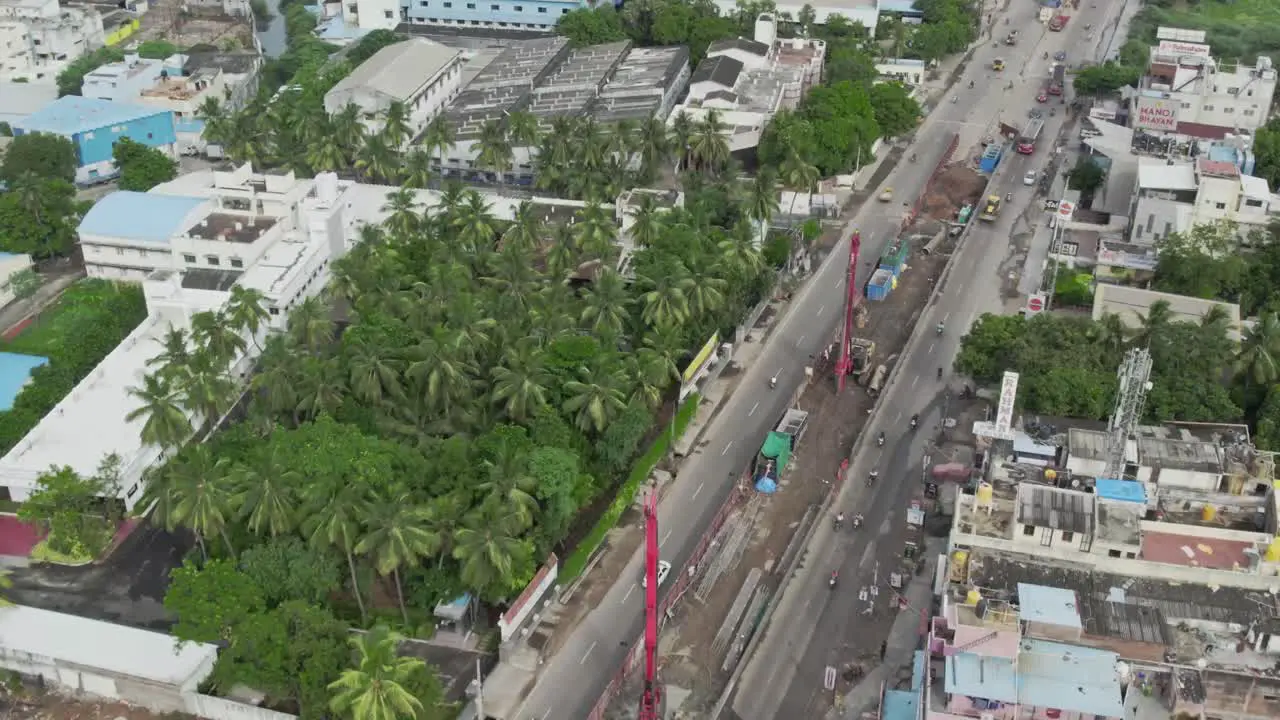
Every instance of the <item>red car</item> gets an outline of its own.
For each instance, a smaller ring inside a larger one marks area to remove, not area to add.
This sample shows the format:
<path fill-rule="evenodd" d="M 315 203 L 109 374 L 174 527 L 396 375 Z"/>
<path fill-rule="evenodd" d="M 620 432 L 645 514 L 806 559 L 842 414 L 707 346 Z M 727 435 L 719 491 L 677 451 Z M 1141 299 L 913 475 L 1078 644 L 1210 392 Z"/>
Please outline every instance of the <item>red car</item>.
<path fill-rule="evenodd" d="M 1036 101 L 1039 103 L 1046 103 L 1048 100 L 1048 96 L 1043 92 L 1042 92 L 1036 96 Z"/>

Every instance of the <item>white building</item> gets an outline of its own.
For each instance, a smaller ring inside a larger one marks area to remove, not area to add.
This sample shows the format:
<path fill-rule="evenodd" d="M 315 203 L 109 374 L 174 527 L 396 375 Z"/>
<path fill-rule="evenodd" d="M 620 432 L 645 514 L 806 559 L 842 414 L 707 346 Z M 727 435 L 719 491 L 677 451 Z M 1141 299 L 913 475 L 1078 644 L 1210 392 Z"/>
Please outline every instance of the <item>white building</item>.
<path fill-rule="evenodd" d="M 401 21 L 401 0 L 340 0 L 340 13 L 346 26 L 358 28 L 364 31 L 370 31 L 379 29 L 394 30 Z"/>
<path fill-rule="evenodd" d="M 122 61 L 105 64 L 84 75 L 81 93 L 83 97 L 100 99 L 112 102 L 134 103 L 144 89 L 153 85 L 164 75 L 181 76 L 181 66 L 173 67 L 163 60 L 141 58 L 138 54 L 126 54 Z"/>
<path fill-rule="evenodd" d="M 715 110 L 726 127 L 731 151 L 747 150 L 757 145 L 768 122 L 779 110 L 796 108 L 809 88 L 820 81 L 825 55 L 825 41 L 804 38 L 780 39 L 776 37 L 776 24 L 772 15 L 761 14 L 755 24 L 755 40 L 740 38 L 712 43 L 705 58 L 691 74 L 688 97 L 672 111 L 671 120 L 682 114 L 695 122 Z"/>
<path fill-rule="evenodd" d="M 0 667 L 25 676 L 37 676 L 60 692 L 75 695 L 85 694 L 108 700 L 121 701 L 162 713 L 191 711 L 188 698 L 198 693 L 198 685 L 212 673 L 218 649 L 214 644 L 189 642 L 179 645 L 170 635 L 26 606 L 0 608 Z"/>
<path fill-rule="evenodd" d="M 31 257 L 27 254 L 0 252 L 0 307 L 4 307 L 15 299 L 16 295 L 12 283 L 14 276 L 26 270 L 30 270 L 33 265 Z"/>
<path fill-rule="evenodd" d="M 399 102 L 406 106 L 411 138 L 419 133 L 426 124 L 457 96 L 460 89 L 464 59 L 460 51 L 422 38 L 415 38 L 383 48 L 363 63 L 326 93 L 324 101 L 326 111 L 334 115 L 350 104 L 355 104 L 361 111 L 366 124 L 373 133 L 380 130 L 385 120 L 386 112 L 392 103 Z"/>
<path fill-rule="evenodd" d="M 1163 40 L 1159 46 L 1151 48 L 1150 63 L 1146 74 L 1139 83 L 1138 95 L 1134 100 L 1134 127 L 1158 132 L 1176 132 L 1179 124 L 1199 125 L 1241 130 L 1254 130 L 1266 124 L 1276 87 L 1276 71 L 1270 57 L 1258 57 L 1253 67 L 1212 58 L 1209 45 Z"/>
<path fill-rule="evenodd" d="M 815 24 L 826 24 L 831 16 L 841 16 L 853 23 L 859 23 L 866 28 L 870 37 L 874 37 L 880 13 L 880 0 L 820 0 L 808 3 L 791 0 L 773 3 L 776 14 L 787 15 L 793 20 L 798 20 L 806 7 L 813 10 Z M 742 10 L 742 6 L 734 0 L 714 0 L 714 4 L 718 7 L 722 16 L 735 18 Z"/>
<path fill-rule="evenodd" d="M 1140 159 L 1130 238 L 1134 244 L 1154 245 L 1171 233 L 1187 233 L 1196 225 L 1227 221 L 1235 223 L 1242 242 L 1247 241 L 1252 232 L 1265 230 L 1280 214 L 1280 197 L 1272 193 L 1266 180 L 1241 173 L 1236 165 L 1227 161 L 1212 159 L 1214 152 L 1193 161 L 1163 161 L 1147 158 Z"/>
<path fill-rule="evenodd" d="M 888 59 L 875 65 L 876 70 L 881 79 L 888 81 L 896 81 L 912 87 L 917 87 L 923 84 L 928 70 L 927 64 L 921 60 L 906 58 L 899 58 L 895 59 Z"/>
<path fill-rule="evenodd" d="M 58 0 L 0 0 L 0 81 L 22 80 L 28 82 L 54 83 L 57 75 L 71 61 L 105 45 L 105 36 L 101 14 L 91 7 L 73 6 L 61 7 Z"/>
<path fill-rule="evenodd" d="M 385 220 L 387 196 L 400 188 L 350 183 L 325 173 L 312 180 L 298 180 L 291 174 L 257 174 L 247 165 L 229 171 L 207 170 L 182 176 L 147 193 L 116 192 L 102 199 L 83 217 L 79 230 L 88 275 L 143 283 L 149 316 L 0 461 L 0 494 L 22 503 L 35 488 L 38 476 L 54 465 L 65 465 L 82 474 L 91 475 L 108 453 L 120 456 L 123 468 L 117 496 L 132 510 L 142 497 L 144 472 L 163 459 L 160 449 L 141 443 L 142 420 L 124 419 L 138 404 L 129 389 L 141 385 L 148 361 L 158 354 L 169 329 L 189 329 L 192 314 L 221 309 L 236 284 L 262 292 L 271 323 L 262 333 L 284 329 L 289 311 L 326 287 L 331 264 L 359 240 L 361 226 Z M 489 194 L 490 210 L 496 219 L 511 220 L 523 199 Z M 577 212 L 584 202 L 534 198 L 548 215 Z M 231 362 L 232 376 L 246 376 L 261 342 L 247 344 L 247 354 Z M 423 190 L 415 192 L 423 208 L 439 205 L 440 192 Z"/>

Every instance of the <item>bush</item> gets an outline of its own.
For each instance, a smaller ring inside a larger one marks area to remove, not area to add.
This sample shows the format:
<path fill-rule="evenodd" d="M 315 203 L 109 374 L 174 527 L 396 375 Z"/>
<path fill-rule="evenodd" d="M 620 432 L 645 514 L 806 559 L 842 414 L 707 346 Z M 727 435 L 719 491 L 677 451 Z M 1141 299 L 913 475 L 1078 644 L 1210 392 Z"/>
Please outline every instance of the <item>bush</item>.
<path fill-rule="evenodd" d="M 140 287 L 89 278 L 67 289 L 56 305 L 44 311 L 33 326 L 0 348 L 6 351 L 40 355 L 48 357 L 48 364 L 35 370 L 29 383 L 25 385 L 15 400 L 12 410 L 0 412 L 0 453 L 7 453 L 110 352 L 146 317 L 145 301 Z"/>
<path fill-rule="evenodd" d="M 700 400 L 700 394 L 694 393 L 687 398 L 677 412 L 674 421 L 674 432 L 662 432 L 644 454 L 636 461 L 630 474 L 618 491 L 613 502 L 597 522 L 593 528 L 561 566 L 558 577 L 560 583 L 571 581 L 583 571 L 591 557 L 603 542 L 609 530 L 613 529 L 622 515 L 634 501 L 635 497 L 654 469 L 667 452 L 673 437 L 681 437 L 696 413 Z"/>

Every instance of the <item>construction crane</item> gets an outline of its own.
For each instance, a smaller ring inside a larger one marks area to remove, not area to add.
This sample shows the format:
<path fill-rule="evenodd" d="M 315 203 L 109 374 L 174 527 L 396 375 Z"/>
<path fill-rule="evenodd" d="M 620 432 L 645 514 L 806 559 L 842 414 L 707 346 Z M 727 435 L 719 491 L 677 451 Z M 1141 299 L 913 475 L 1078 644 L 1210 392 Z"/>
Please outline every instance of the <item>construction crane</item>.
<path fill-rule="evenodd" d="M 1147 348 L 1133 348 L 1127 352 L 1118 372 L 1118 385 L 1115 408 L 1108 424 L 1107 462 L 1102 478 L 1123 480 L 1128 439 L 1133 436 L 1143 413 L 1146 396 L 1151 387 L 1149 380 L 1152 364 L 1150 353 Z"/>
<path fill-rule="evenodd" d="M 862 297 L 856 281 L 856 273 L 860 247 L 860 232 L 855 231 L 851 238 L 850 256 L 847 273 L 846 302 L 844 321 L 840 343 L 839 356 L 835 369 L 837 390 L 843 392 L 847 378 L 853 371 L 853 344 L 856 312 L 861 302 Z"/>
<path fill-rule="evenodd" d="M 658 573 L 659 551 L 657 507 L 657 492 L 649 494 L 644 505 L 645 529 L 645 618 L 644 646 L 645 666 L 644 684 L 638 716 L 639 720 L 661 720 L 663 713 L 663 693 L 656 679 L 658 636 Z"/>

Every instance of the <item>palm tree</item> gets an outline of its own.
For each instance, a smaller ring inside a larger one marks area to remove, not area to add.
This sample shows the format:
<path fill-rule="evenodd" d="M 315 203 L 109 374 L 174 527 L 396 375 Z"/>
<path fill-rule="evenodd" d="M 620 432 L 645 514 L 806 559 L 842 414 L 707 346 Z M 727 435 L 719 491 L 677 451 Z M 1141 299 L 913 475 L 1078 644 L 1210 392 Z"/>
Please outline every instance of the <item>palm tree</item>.
<path fill-rule="evenodd" d="M 367 179 L 394 182 L 397 175 L 398 158 L 395 150 L 382 135 L 369 135 L 364 141 L 357 151 L 354 160 L 354 167 Z"/>
<path fill-rule="evenodd" d="M 255 346 L 260 350 L 257 340 L 257 336 L 262 327 L 269 321 L 270 315 L 266 306 L 266 297 L 260 291 L 237 284 L 231 288 L 229 300 L 225 308 L 225 318 L 236 330 L 247 331 Z"/>
<path fill-rule="evenodd" d="M 332 135 L 344 154 L 349 163 L 353 162 L 357 151 L 364 145 L 367 134 L 367 129 L 361 120 L 362 110 L 353 103 L 349 103 L 331 118 L 330 125 Z"/>
<path fill-rule="evenodd" d="M 754 229 L 748 221 L 744 220 L 737 223 L 716 246 L 720 253 L 720 258 L 728 267 L 752 277 L 763 267 L 764 261 L 762 256 L 755 246 L 757 237 Z"/>
<path fill-rule="evenodd" d="M 418 148 L 412 148 L 405 157 L 403 173 L 403 182 L 405 186 L 417 189 L 426 189 L 430 184 L 433 175 L 431 158 L 426 152 Z"/>
<path fill-rule="evenodd" d="M 295 524 L 296 491 L 305 485 L 302 473 L 278 462 L 272 456 L 259 469 L 250 465 L 241 465 L 232 471 L 230 480 L 234 493 L 232 503 L 238 510 L 248 529 L 255 534 L 266 534 L 275 537 L 291 531 Z"/>
<path fill-rule="evenodd" d="M 538 118 L 526 110 L 509 113 L 507 119 L 508 135 L 513 146 L 523 148 L 535 148 L 539 143 L 541 133 Z"/>
<path fill-rule="evenodd" d="M 571 381 L 565 384 L 565 390 L 568 396 L 564 404 L 564 411 L 574 415 L 577 427 L 584 432 L 591 431 L 601 434 L 608 425 L 625 407 L 625 397 L 620 387 L 623 383 L 617 373 L 606 368 L 599 366 L 583 373 L 583 381 Z"/>
<path fill-rule="evenodd" d="M 676 277 L 670 273 L 666 273 L 656 278 L 638 276 L 635 281 L 644 290 L 640 298 L 642 305 L 641 318 L 649 327 L 676 326 L 683 324 L 688 318 L 690 310 L 688 293 L 693 289 L 694 281 L 686 275 Z"/>
<path fill-rule="evenodd" d="M 231 129 L 231 121 L 225 109 L 221 104 L 217 97 L 209 96 L 201 103 L 196 112 L 197 118 L 204 122 L 202 138 L 208 143 L 225 146 L 230 138 Z"/>
<path fill-rule="evenodd" d="M 532 494 L 538 482 L 529 472 L 529 460 L 526 453 L 503 441 L 491 456 L 486 458 L 482 464 L 487 479 L 477 485 L 475 489 L 488 498 L 502 503 L 518 525 L 520 530 L 528 528 L 533 523 L 533 516 L 538 506 Z"/>
<path fill-rule="evenodd" d="M 409 110 L 403 101 L 392 101 L 388 105 L 381 134 L 389 147 L 397 150 L 410 139 L 411 130 L 408 121 Z"/>
<path fill-rule="evenodd" d="M 1167 328 L 1175 319 L 1170 303 L 1161 299 L 1150 306 L 1145 316 L 1139 315 L 1141 326 L 1133 337 L 1136 345 L 1149 347 L 1163 336 Z"/>
<path fill-rule="evenodd" d="M 389 214 L 384 223 L 391 232 L 402 237 L 408 237 L 419 228 L 421 223 L 420 208 L 417 194 L 408 188 L 402 187 L 387 194 L 387 201 L 381 210 Z"/>
<path fill-rule="evenodd" d="M 208 351 L 198 351 L 175 381 L 179 394 L 180 403 L 187 412 L 200 414 L 207 431 L 212 432 L 214 425 L 233 404 L 236 393 L 236 385 L 228 376 L 225 364 Z"/>
<path fill-rule="evenodd" d="M 781 174 L 783 185 L 795 192 L 812 193 L 820 178 L 820 172 L 817 167 L 805 161 L 795 149 L 789 146 L 781 168 Z"/>
<path fill-rule="evenodd" d="M 212 364 L 217 365 L 229 365 L 245 353 L 248 344 L 240 334 L 241 327 L 237 325 L 221 312 L 202 311 L 191 316 L 191 337 L 197 348 L 207 353 Z"/>
<path fill-rule="evenodd" d="M 1274 312 L 1266 312 L 1261 315 L 1255 323 L 1245 331 L 1235 363 L 1237 372 L 1244 374 L 1247 384 L 1270 385 L 1280 377 L 1280 319 Z"/>
<path fill-rule="evenodd" d="M 334 172 L 346 168 L 349 164 L 348 152 L 341 143 L 332 123 L 324 119 L 325 130 L 307 144 L 305 156 L 308 164 L 317 172 Z"/>
<path fill-rule="evenodd" d="M 474 367 L 462 356 L 454 339 L 445 328 L 438 328 L 409 352 L 414 359 L 408 367 L 405 374 L 418 388 L 421 398 L 432 408 L 445 412 L 471 390 L 476 372 Z"/>
<path fill-rule="evenodd" d="M 653 247 L 662 236 L 664 229 L 663 219 L 661 217 L 662 209 L 658 207 L 656 199 L 651 193 L 640 193 L 634 208 L 630 212 L 631 222 L 627 230 L 634 244 L 640 248 L 646 248 Z"/>
<path fill-rule="evenodd" d="M 1112 313 L 1106 313 L 1094 327 L 1097 340 L 1102 347 L 1106 349 L 1110 356 L 1118 356 L 1124 349 L 1131 333 L 1119 315 Z"/>
<path fill-rule="evenodd" d="M 511 246 L 530 251 L 535 249 L 541 244 L 544 231 L 543 224 L 538 208 L 528 201 L 522 201 L 515 211 L 513 221 L 503 233 L 503 241 L 504 247 Z"/>
<path fill-rule="evenodd" d="M 190 361 L 191 355 L 186 332 L 182 329 L 171 327 L 160 342 L 163 348 L 162 352 L 146 362 L 147 367 L 157 367 L 159 375 L 171 379 Z"/>
<path fill-rule="evenodd" d="M 233 496 L 227 490 L 227 480 L 231 470 L 230 461 L 226 458 L 215 459 L 208 445 L 199 444 L 188 447 L 178 460 L 167 465 L 164 471 L 169 477 L 166 483 L 166 499 L 164 503 L 169 513 L 163 520 L 168 528 L 185 527 L 194 533 L 207 559 L 206 539 L 214 535 L 221 536 L 229 553 L 234 557 L 235 551 L 225 530 L 234 505 Z"/>
<path fill-rule="evenodd" d="M 692 118 L 681 109 L 671 121 L 670 132 L 670 144 L 676 158 L 676 171 L 688 164 L 691 143 L 695 130 L 695 124 Z"/>
<path fill-rule="evenodd" d="M 470 252 L 491 249 L 498 230 L 497 223 L 491 214 L 489 204 L 481 194 L 471 190 L 466 192 L 463 204 L 459 211 L 457 222 L 457 238 L 460 249 Z"/>
<path fill-rule="evenodd" d="M 298 401 L 297 406 L 293 410 L 293 418 L 295 425 L 308 420 L 312 420 L 324 414 L 334 415 L 342 405 L 347 388 L 343 371 L 338 358 L 325 358 L 305 358 L 301 365 L 296 390 Z"/>
<path fill-rule="evenodd" d="M 419 658 L 398 656 L 398 649 L 403 637 L 381 626 L 366 634 L 353 635 L 349 640 L 357 655 L 355 668 L 345 670 L 327 688 L 334 693 L 329 703 L 330 709 L 339 716 L 353 720 L 404 720 L 423 717 L 426 709 L 423 702 L 410 689 L 416 675 L 426 671 L 424 662 Z"/>
<path fill-rule="evenodd" d="M 391 576 L 395 584 L 398 602 L 405 625 L 409 623 L 400 576 L 400 569 L 417 565 L 420 559 L 439 551 L 442 539 L 430 532 L 430 520 L 425 511 L 406 492 L 398 492 L 391 495 L 377 498 L 365 508 L 366 513 L 363 519 L 364 534 L 355 547 L 355 554 L 370 556 L 378 572 L 384 576 Z"/>
<path fill-rule="evenodd" d="M 298 364 L 298 356 L 286 335 L 272 335 L 265 341 L 258 372 L 251 380 L 251 387 L 268 412 L 277 415 L 294 412 L 299 404 L 294 381 Z"/>
<path fill-rule="evenodd" d="M 731 156 L 729 144 L 725 134 L 729 129 L 722 120 L 719 111 L 709 110 L 697 125 L 690 144 L 689 153 L 700 169 L 705 172 L 715 173 L 728 164 Z"/>
<path fill-rule="evenodd" d="M 334 326 L 329 310 L 316 295 L 302 301 L 289 315 L 288 331 L 294 342 L 309 352 L 315 353 L 332 341 L 334 334 Z"/>
<path fill-rule="evenodd" d="M 141 401 L 142 405 L 126 414 L 126 421 L 133 422 L 141 418 L 145 419 L 140 435 L 145 444 L 167 449 L 172 449 L 182 444 L 193 432 L 192 424 L 181 404 L 179 392 L 175 389 L 171 380 L 159 374 L 145 374 L 142 387 L 130 387 L 129 395 Z"/>
<path fill-rule="evenodd" d="M 518 520 L 499 501 L 485 503 L 468 515 L 455 535 L 454 557 L 461 562 L 461 579 L 465 585 L 484 595 L 502 595 L 511 585 L 517 569 L 530 558 L 532 547 L 518 537 L 520 531 Z"/>
<path fill-rule="evenodd" d="M 615 238 L 615 224 L 598 203 L 590 202 L 578 213 L 578 221 L 574 226 L 577 246 L 589 256 L 607 261 L 613 257 L 616 251 Z"/>
<path fill-rule="evenodd" d="M 334 549 L 342 553 L 347 560 L 353 592 L 363 620 L 367 622 L 367 614 L 355 564 L 355 550 L 360 530 L 359 518 L 366 514 L 364 508 L 366 501 L 363 487 L 343 483 L 336 487 L 326 487 L 316 484 L 303 485 L 305 498 L 302 529 L 304 535 L 312 547 L 320 549 Z"/>
<path fill-rule="evenodd" d="M 529 342 L 518 342 L 504 354 L 502 364 L 492 369 L 493 387 L 491 397 L 494 403 L 502 407 L 504 413 L 511 421 L 522 423 L 530 419 L 541 408 L 547 404 L 549 377 L 544 368 L 542 350 Z"/>
<path fill-rule="evenodd" d="M 606 267 L 601 272 L 594 283 L 582 294 L 585 302 L 581 315 L 581 322 L 595 335 L 607 334 L 615 337 L 622 334 L 629 316 L 626 307 L 628 296 L 625 280 L 613 269 Z"/>
<path fill-rule="evenodd" d="M 779 201 L 776 179 L 770 171 L 763 169 L 755 176 L 748 189 L 746 200 L 746 214 L 759 225 L 759 237 L 763 237 L 770 221 L 778 209 Z"/>
<path fill-rule="evenodd" d="M 446 156 L 452 148 L 456 141 L 456 132 L 444 113 L 440 113 L 433 118 L 424 130 L 422 137 L 422 144 L 428 155 L 441 167 L 445 165 Z"/>
<path fill-rule="evenodd" d="M 485 122 L 480 128 L 478 137 L 476 141 L 477 153 L 475 163 L 476 167 L 493 173 L 496 181 L 500 184 L 504 183 L 505 174 L 510 171 L 513 158 L 513 150 L 507 135 L 507 129 L 500 120 L 495 118 Z"/>
<path fill-rule="evenodd" d="M 652 115 L 642 123 L 638 135 L 638 141 L 640 161 L 639 176 L 642 181 L 652 182 L 671 157 L 671 142 L 663 121 Z"/>

